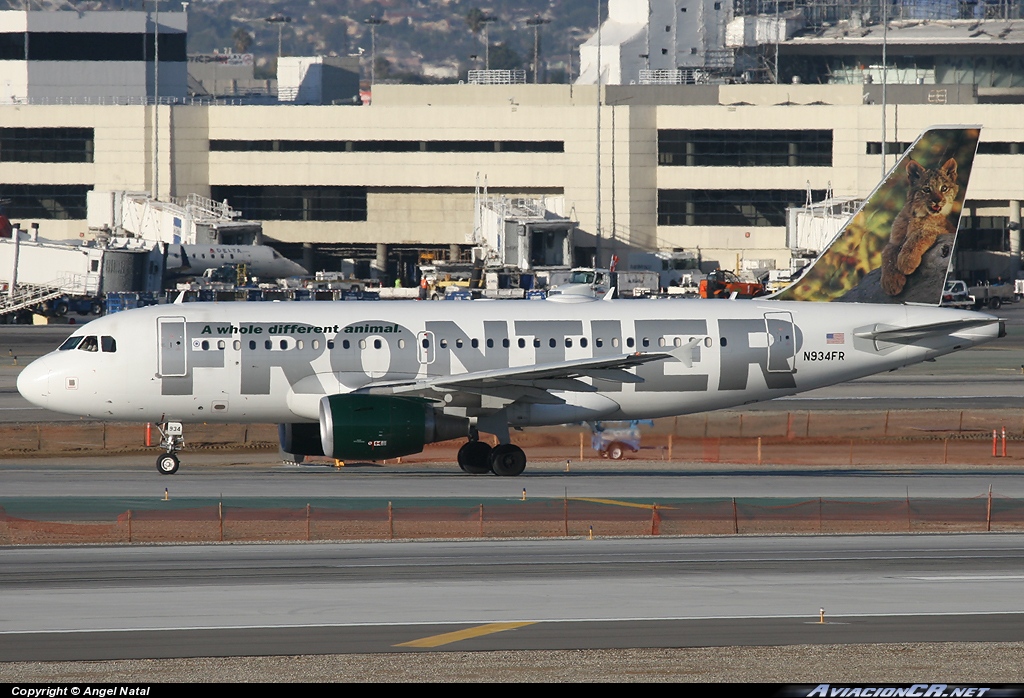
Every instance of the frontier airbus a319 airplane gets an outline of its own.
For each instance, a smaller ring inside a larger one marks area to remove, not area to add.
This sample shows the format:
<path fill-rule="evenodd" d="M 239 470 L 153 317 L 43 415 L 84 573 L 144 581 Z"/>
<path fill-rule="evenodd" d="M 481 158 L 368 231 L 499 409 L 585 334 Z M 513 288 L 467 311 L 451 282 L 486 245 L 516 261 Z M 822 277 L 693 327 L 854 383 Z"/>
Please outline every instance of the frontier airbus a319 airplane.
<path fill-rule="evenodd" d="M 31 402 L 47 409 L 99 419 L 156 422 L 163 436 L 158 472 L 174 474 L 184 441 L 182 422 L 272 422 L 280 424 L 282 450 L 297 455 L 323 455 L 344 460 L 379 460 L 420 452 L 427 443 L 465 437 L 457 459 L 464 472 L 514 476 L 523 472 L 528 458 L 509 438 L 510 429 L 596 420 L 646 419 L 725 408 L 793 394 L 917 363 L 1003 336 L 1003 321 L 989 315 L 938 307 L 980 132 L 977 127 L 935 127 L 922 134 L 802 278 L 774 297 L 749 300 L 613 300 L 564 295 L 544 301 L 233 303 L 193 303 L 152 306 L 97 319 L 79 329 L 56 350 L 31 363 L 19 376 L 17 389 Z M 478 438 L 481 431 L 498 437 L 495 448 Z"/>

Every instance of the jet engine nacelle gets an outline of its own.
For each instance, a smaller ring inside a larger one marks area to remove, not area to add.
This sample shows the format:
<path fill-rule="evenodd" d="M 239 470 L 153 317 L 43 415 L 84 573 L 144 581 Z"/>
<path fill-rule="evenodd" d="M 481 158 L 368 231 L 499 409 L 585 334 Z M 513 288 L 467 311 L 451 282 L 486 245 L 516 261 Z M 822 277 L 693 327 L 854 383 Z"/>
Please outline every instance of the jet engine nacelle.
<path fill-rule="evenodd" d="M 283 452 L 295 456 L 324 456 L 319 423 L 285 423 L 278 425 L 279 444 Z"/>
<path fill-rule="evenodd" d="M 445 414 L 434 409 L 430 402 L 421 398 L 360 394 L 341 394 L 322 398 L 319 407 L 321 444 L 323 455 L 344 460 L 381 460 L 421 452 L 425 444 L 468 436 L 469 420 Z"/>

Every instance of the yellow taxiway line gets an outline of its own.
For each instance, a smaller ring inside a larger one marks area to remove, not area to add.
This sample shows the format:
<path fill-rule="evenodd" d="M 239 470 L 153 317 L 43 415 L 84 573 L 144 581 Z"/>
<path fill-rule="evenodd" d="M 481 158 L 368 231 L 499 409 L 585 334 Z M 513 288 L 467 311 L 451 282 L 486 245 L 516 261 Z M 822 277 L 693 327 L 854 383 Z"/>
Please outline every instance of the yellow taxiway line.
<path fill-rule="evenodd" d="M 616 506 L 637 508 L 650 510 L 655 506 L 651 504 L 644 504 L 610 499 L 592 498 L 571 497 L 570 500 L 575 501 L 581 501 L 605 504 Z M 671 509 L 675 507 L 658 506 L 659 509 Z"/>
<path fill-rule="evenodd" d="M 395 647 L 406 647 L 433 648 L 464 640 L 514 629 L 534 624 L 534 622 L 506 622 L 502 623 L 492 623 L 462 630 L 423 638 L 395 645 Z"/>

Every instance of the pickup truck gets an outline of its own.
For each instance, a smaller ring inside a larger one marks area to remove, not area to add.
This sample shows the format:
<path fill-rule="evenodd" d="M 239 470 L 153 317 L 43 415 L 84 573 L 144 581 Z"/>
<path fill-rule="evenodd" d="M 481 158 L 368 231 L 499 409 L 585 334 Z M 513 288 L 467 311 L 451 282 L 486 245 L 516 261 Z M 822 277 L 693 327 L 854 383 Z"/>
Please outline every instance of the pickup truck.
<path fill-rule="evenodd" d="M 983 285 L 968 287 L 963 280 L 948 280 L 945 285 L 940 306 L 975 310 L 985 307 L 992 309 L 998 309 L 1003 303 L 1014 302 L 1018 299 L 1013 285 L 1008 284 Z"/>
<path fill-rule="evenodd" d="M 1004 303 L 1013 303 L 1016 299 L 1015 291 L 1013 284 L 1003 283 L 974 286 L 968 288 L 968 293 L 975 299 L 974 308 L 979 309 L 986 306 L 991 309 L 997 309 Z"/>
<path fill-rule="evenodd" d="M 969 294 L 968 289 L 965 282 L 961 280 L 948 280 L 945 284 L 940 305 L 943 307 L 949 307 L 963 309 L 970 309 L 974 307 L 975 303 L 974 297 Z"/>

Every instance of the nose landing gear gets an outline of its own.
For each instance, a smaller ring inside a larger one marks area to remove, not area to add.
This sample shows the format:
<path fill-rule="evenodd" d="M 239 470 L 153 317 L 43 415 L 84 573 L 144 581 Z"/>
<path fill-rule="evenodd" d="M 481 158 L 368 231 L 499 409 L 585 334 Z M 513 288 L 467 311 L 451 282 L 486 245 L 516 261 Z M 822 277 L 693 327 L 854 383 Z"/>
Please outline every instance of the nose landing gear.
<path fill-rule="evenodd" d="M 161 454 L 156 461 L 156 466 L 159 473 L 163 475 L 171 475 L 177 472 L 180 462 L 175 454 L 184 447 L 183 428 L 181 422 L 166 422 L 157 426 L 162 438 L 159 446 L 165 449 L 165 453 Z"/>

